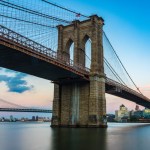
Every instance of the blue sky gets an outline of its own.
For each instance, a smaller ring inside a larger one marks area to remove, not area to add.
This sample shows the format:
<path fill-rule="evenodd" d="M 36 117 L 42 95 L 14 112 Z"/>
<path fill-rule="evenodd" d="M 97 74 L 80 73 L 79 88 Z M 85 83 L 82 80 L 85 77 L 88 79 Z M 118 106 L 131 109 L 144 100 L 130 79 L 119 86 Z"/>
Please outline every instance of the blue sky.
<path fill-rule="evenodd" d="M 53 1 L 66 7 L 77 11 L 87 15 L 97 14 L 103 17 L 105 21 L 104 31 L 105 31 L 117 53 L 131 76 L 135 82 L 144 94 L 150 98 L 150 73 L 149 69 L 150 59 L 150 11 L 149 7 L 150 5 L 150 1 L 146 0 L 139 1 L 131 0 L 120 1 L 118 0 L 85 0 L 87 1 L 79 0 L 60 0 L 54 1 Z M 23 75 L 18 73 L 14 75 L 6 70 L 0 70 L 1 73 L 0 78 L 0 98 L 13 102 L 29 106 L 37 105 L 38 106 L 51 107 L 51 103 L 48 102 L 53 100 L 53 86 L 49 81 L 30 76 Z M 115 97 L 106 94 L 107 102 L 107 112 L 113 113 L 115 109 L 118 109 L 119 105 L 123 103 L 130 109 L 134 109 L 135 104 L 125 100 Z M 10 73 L 11 75 L 11 81 L 15 84 L 17 75 L 21 78 L 18 78 L 21 83 L 21 88 L 25 88 L 19 92 L 15 92 L 11 90 L 17 90 L 15 86 L 11 89 L 10 82 L 6 82 L 6 75 L 10 80 Z"/>
<path fill-rule="evenodd" d="M 150 62 L 150 26 L 150 15 L 149 17 L 150 11 L 149 7 L 150 5 L 150 1 L 146 0 L 139 1 L 133 0 L 132 1 L 128 0 L 124 1 L 116 0 L 88 0 L 84 1 L 80 0 L 73 0 L 75 1 L 66 0 L 60 1 L 62 0 L 57 0 L 56 4 L 57 3 L 58 3 L 67 7 L 88 15 L 97 14 L 103 17 L 105 21 L 104 31 L 105 31 L 117 53 L 121 59 L 123 63 L 135 81 L 140 86 L 150 83 L 150 78 L 149 80 L 150 72 L 149 70 L 148 72 L 148 65 Z"/>

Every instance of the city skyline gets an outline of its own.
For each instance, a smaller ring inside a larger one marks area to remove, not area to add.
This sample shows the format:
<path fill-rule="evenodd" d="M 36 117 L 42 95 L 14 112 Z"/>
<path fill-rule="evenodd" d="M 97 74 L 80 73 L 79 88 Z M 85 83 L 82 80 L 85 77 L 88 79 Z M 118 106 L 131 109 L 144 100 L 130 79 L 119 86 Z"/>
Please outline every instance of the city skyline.
<path fill-rule="evenodd" d="M 107 1 L 101 1 L 95 0 L 94 2 L 89 0 L 85 4 L 82 0 L 72 1 L 64 0 L 63 2 L 59 0 L 56 2 L 65 6 L 80 12 L 84 14 L 97 14 L 103 17 L 105 21 L 104 31 L 105 31 L 117 53 L 133 79 L 143 93 L 145 95 L 150 98 L 150 78 L 149 80 L 150 73 L 148 70 L 148 65 L 150 62 L 150 58 L 149 60 L 150 53 L 149 49 L 150 45 L 149 41 L 150 37 L 150 30 L 149 28 L 150 22 L 147 18 L 150 11 L 148 7 L 150 2 L 144 1 L 141 6 L 140 2 L 132 1 L 132 2 L 128 0 L 124 2 L 114 1 L 113 2 Z M 50 81 L 42 79 L 32 76 L 20 73 L 16 73 L 12 71 L 1 68 L 0 71 L 0 98 L 25 106 L 34 106 L 51 107 L 53 98 L 53 85 Z M 124 103 L 127 107 L 131 108 L 136 104 L 127 100 L 123 100 L 123 99 L 106 94 L 107 109 L 107 113 L 112 113 L 120 104 Z"/>

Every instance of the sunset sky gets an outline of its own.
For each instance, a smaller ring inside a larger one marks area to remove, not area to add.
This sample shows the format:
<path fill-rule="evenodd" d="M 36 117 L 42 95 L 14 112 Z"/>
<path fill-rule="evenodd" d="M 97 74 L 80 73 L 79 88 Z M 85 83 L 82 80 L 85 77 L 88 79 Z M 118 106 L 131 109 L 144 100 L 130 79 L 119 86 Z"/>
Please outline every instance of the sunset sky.
<path fill-rule="evenodd" d="M 150 71 L 149 67 L 150 61 L 150 11 L 149 7 L 150 5 L 150 0 L 135 1 L 137 0 L 127 0 L 123 1 L 119 0 L 85 0 L 87 1 L 79 0 L 60 0 L 52 1 L 61 5 L 87 15 L 97 14 L 100 16 L 102 16 L 105 21 L 104 31 L 105 31 L 112 44 L 123 63 L 126 68 L 133 79 L 144 95 L 150 98 Z M 0 98 L 23 106 L 34 106 L 47 108 L 51 108 L 52 104 L 53 96 L 53 85 L 50 81 L 42 79 L 32 76 L 9 70 L 0 67 Z M 118 109 L 121 104 L 123 104 L 129 108 L 130 110 L 135 108 L 135 103 L 116 97 L 106 94 L 107 104 L 107 113 L 114 113 L 115 110 Z"/>

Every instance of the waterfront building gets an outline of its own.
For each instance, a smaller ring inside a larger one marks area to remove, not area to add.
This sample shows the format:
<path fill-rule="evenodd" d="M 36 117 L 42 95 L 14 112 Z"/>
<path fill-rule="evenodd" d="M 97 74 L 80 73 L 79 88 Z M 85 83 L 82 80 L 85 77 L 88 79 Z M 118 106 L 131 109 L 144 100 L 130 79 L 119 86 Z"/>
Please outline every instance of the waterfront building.
<path fill-rule="evenodd" d="M 134 111 L 134 115 L 137 119 L 142 118 L 143 118 L 143 111 L 139 110 L 138 111 Z"/>
<path fill-rule="evenodd" d="M 115 120 L 115 115 L 113 114 L 107 114 L 106 117 L 107 117 L 107 121 L 110 122 L 114 122 L 115 121 L 114 118 Z"/>
<path fill-rule="evenodd" d="M 36 121 L 38 121 L 38 116 L 36 116 Z"/>
<path fill-rule="evenodd" d="M 124 123 L 125 121 L 125 117 L 127 122 L 127 118 L 128 119 L 130 115 L 128 114 L 130 114 L 127 108 L 128 107 L 126 107 L 122 104 L 120 107 L 120 109 L 115 111 L 115 120 L 119 122 L 122 122 L 122 118 Z"/>
<path fill-rule="evenodd" d="M 32 116 L 32 121 L 36 121 L 36 120 L 35 116 Z"/>
<path fill-rule="evenodd" d="M 138 117 L 136 118 L 142 117 L 143 113 L 142 109 L 141 111 L 138 104 L 137 106 L 136 104 L 135 109 L 136 110 L 131 110 L 130 113 L 130 117 Z"/>
<path fill-rule="evenodd" d="M 38 117 L 38 121 L 41 122 L 42 122 L 46 119 L 43 117 Z"/>
<path fill-rule="evenodd" d="M 143 111 L 143 117 L 147 119 L 150 119 L 150 109 L 145 108 Z"/>
<path fill-rule="evenodd" d="M 10 122 L 13 122 L 14 120 L 12 114 L 10 117 Z"/>

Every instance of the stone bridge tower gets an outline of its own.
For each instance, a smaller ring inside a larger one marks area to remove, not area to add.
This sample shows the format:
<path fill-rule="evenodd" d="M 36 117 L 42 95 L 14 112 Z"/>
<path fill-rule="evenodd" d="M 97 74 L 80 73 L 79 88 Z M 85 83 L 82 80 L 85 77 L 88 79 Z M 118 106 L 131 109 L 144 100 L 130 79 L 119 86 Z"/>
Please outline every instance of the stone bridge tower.
<path fill-rule="evenodd" d="M 104 20 L 96 15 L 92 15 L 88 20 L 83 21 L 75 20 L 72 24 L 67 26 L 59 25 L 58 28 L 58 53 L 65 58 L 69 60 L 70 56 L 69 48 L 74 41 L 74 65 L 79 64 L 85 67 L 85 45 L 86 41 L 90 38 L 92 42 L 91 43 L 91 65 L 89 77 L 89 81 L 83 82 L 79 81 L 61 84 L 55 84 L 54 87 L 53 113 L 52 118 L 52 127 L 106 127 L 107 123 L 105 122 L 106 118 L 106 110 L 105 87 L 105 82 L 104 65 L 103 58 L 102 29 L 104 24 Z"/>

